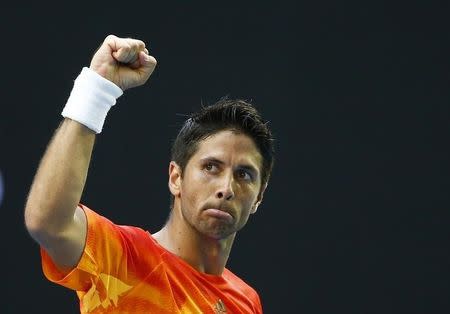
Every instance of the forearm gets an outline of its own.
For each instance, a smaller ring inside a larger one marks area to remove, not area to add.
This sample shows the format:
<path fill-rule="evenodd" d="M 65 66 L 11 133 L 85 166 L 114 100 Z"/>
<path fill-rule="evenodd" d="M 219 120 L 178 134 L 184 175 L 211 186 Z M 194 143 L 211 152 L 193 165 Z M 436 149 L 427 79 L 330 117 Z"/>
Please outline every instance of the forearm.
<path fill-rule="evenodd" d="M 50 142 L 38 168 L 29 193 L 25 209 L 25 220 L 29 232 L 55 234 L 63 230 L 73 221 L 75 210 L 80 200 L 84 188 L 95 139 L 95 133 L 79 123 L 69 119 L 65 119 L 55 133 L 54 137 Z"/>
<path fill-rule="evenodd" d="M 86 217 L 81 209 L 77 209 L 84 188 L 96 135 L 101 132 L 107 113 L 126 89 L 144 84 L 152 73 L 156 65 L 156 60 L 150 56 L 142 41 L 109 35 L 93 57 L 89 68 L 84 67 L 75 81 L 71 94 L 61 114 L 66 118 L 57 130 L 49 144 L 39 166 L 31 187 L 25 208 L 25 223 L 30 234 L 50 255 L 57 265 L 71 269 L 78 262 L 85 246 L 87 227 Z"/>

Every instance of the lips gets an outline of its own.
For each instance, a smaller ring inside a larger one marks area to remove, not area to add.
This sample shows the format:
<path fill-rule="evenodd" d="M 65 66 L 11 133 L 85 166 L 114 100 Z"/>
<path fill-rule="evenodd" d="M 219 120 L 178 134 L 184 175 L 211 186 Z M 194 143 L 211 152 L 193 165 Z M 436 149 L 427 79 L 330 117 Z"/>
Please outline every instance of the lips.
<path fill-rule="evenodd" d="M 218 208 L 218 210 L 222 211 L 229 214 L 230 215 L 234 218 L 234 213 L 231 209 L 225 208 Z"/>
<path fill-rule="evenodd" d="M 219 205 L 219 206 L 212 205 L 208 205 L 206 206 L 205 206 L 204 210 L 211 209 L 213 209 L 221 211 L 227 213 L 233 217 L 234 219 L 234 211 L 230 208 L 223 206 Z"/>
<path fill-rule="evenodd" d="M 234 220 L 235 214 L 234 216 L 234 211 L 230 208 L 224 206 L 220 206 L 208 205 L 206 206 L 205 206 L 204 210 L 208 215 L 219 219 L 223 219 L 231 222 L 232 221 Z"/>
<path fill-rule="evenodd" d="M 230 213 L 220 209 L 213 208 L 209 208 L 204 210 L 204 212 L 209 216 L 217 219 L 226 221 L 230 223 L 232 222 L 234 218 L 233 217 Z"/>

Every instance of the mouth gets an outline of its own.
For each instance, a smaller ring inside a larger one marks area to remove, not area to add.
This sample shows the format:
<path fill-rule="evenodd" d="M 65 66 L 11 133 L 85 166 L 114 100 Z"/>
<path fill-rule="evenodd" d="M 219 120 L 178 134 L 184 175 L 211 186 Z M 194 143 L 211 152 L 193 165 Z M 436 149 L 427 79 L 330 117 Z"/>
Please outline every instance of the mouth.
<path fill-rule="evenodd" d="M 204 213 L 208 214 L 207 215 L 216 219 L 222 220 L 227 222 L 230 223 L 232 222 L 234 218 L 233 217 L 231 214 L 225 211 L 213 208 L 210 208 L 205 210 L 204 209 Z"/>
<path fill-rule="evenodd" d="M 230 222 L 234 221 L 234 214 L 232 210 L 228 208 L 211 206 L 204 209 L 204 211 L 207 215 L 212 217 Z"/>
<path fill-rule="evenodd" d="M 223 208 L 219 207 L 218 210 L 225 212 L 229 214 L 234 218 L 234 214 L 233 210 L 232 210 L 228 208 Z"/>

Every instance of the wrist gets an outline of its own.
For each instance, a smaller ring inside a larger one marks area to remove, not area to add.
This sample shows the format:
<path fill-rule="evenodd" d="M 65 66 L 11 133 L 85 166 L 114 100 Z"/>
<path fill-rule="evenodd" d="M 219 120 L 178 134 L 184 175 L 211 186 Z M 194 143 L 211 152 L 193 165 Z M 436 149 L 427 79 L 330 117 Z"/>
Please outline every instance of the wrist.
<path fill-rule="evenodd" d="M 123 94 L 123 91 L 116 85 L 91 69 L 84 67 L 79 75 L 75 80 L 74 85 L 67 102 L 61 114 L 64 118 L 69 118 L 82 124 L 98 134 L 102 131 L 106 116 L 111 107 L 115 105 L 117 98 Z"/>

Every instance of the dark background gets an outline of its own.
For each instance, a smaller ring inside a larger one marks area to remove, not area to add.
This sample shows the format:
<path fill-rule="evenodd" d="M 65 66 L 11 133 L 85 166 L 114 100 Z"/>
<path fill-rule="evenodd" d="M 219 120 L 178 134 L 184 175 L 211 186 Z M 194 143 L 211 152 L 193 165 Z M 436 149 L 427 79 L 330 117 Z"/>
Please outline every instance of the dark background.
<path fill-rule="evenodd" d="M 104 38 L 109 33 L 144 40 L 158 61 L 157 69 L 146 86 L 126 91 L 109 114 L 102 134 L 98 136 L 83 202 L 118 223 L 137 225 L 152 231 L 159 230 L 168 213 L 167 167 L 171 142 L 186 114 L 225 95 L 251 100 L 269 122 L 277 140 L 277 162 L 263 203 L 237 238 L 228 266 L 260 292 L 265 313 L 450 313 L 449 197 L 450 183 L 449 2 L 314 1 L 299 4 L 278 1 L 245 3 L 120 2 L 97 3 L 93 1 L 88 5 L 72 2 L 53 5 L 8 3 L 1 9 L 1 140 L 0 169 L 5 179 L 5 195 L 1 206 L 4 272 L 2 313 L 78 313 L 78 302 L 75 293 L 47 281 L 42 274 L 38 247 L 27 234 L 23 222 L 23 205 L 36 168 L 50 138 L 61 120 L 60 114 L 75 78 Z"/>

